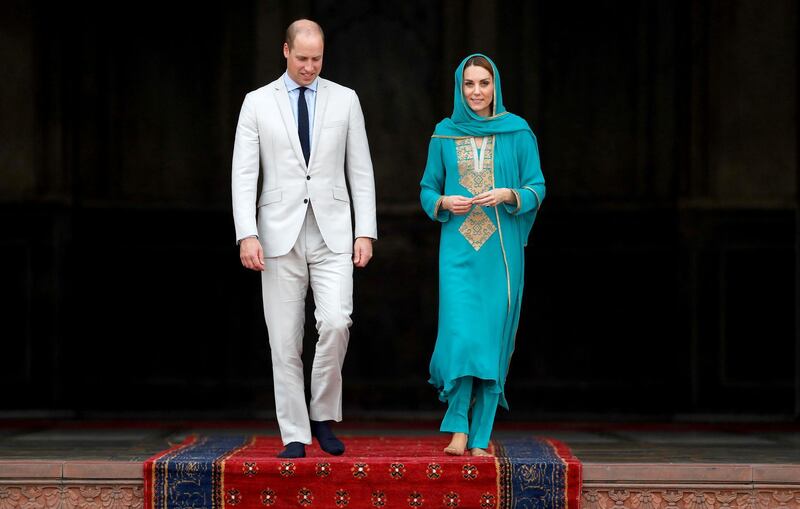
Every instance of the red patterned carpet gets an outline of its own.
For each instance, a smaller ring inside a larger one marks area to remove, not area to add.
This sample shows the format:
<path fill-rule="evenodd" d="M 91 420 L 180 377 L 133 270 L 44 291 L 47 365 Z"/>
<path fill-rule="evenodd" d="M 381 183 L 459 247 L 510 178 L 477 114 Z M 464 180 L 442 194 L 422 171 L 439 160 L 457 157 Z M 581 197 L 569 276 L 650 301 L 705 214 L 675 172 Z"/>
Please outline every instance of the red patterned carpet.
<path fill-rule="evenodd" d="M 496 457 L 448 456 L 441 451 L 447 442 L 447 437 L 348 437 L 346 455 L 336 457 L 325 454 L 315 445 L 308 448 L 306 458 L 287 460 L 275 458 L 283 446 L 276 437 L 249 436 L 192 437 L 181 445 L 153 457 L 145 465 L 145 509 L 171 509 L 181 507 L 205 507 L 217 509 L 249 509 L 271 507 L 343 508 L 396 507 L 499 508 L 526 507 L 544 509 L 578 509 L 581 489 L 581 465 L 565 446 L 557 441 L 532 437 L 492 443 L 490 450 Z"/>

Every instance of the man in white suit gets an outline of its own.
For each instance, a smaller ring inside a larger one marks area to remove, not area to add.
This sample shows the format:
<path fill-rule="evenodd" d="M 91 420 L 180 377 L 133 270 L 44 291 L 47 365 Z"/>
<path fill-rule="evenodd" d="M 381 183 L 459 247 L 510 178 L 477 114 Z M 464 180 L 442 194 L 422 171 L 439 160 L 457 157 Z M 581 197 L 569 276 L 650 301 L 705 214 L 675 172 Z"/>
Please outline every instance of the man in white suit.
<path fill-rule="evenodd" d="M 313 435 L 329 454 L 343 454 L 345 445 L 334 436 L 329 423 L 342 421 L 342 385 L 341 370 L 348 343 L 352 309 L 352 266 L 365 267 L 372 256 L 372 241 L 377 238 L 374 180 L 363 115 L 356 92 L 320 77 L 325 37 L 317 22 L 298 19 L 288 29 L 283 50 L 288 65 L 285 73 L 273 82 L 246 95 L 237 126 L 232 167 L 233 213 L 241 261 L 246 268 L 261 272 L 264 311 L 271 351 L 277 416 L 284 448 L 279 457 L 303 457 Z M 314 295 L 316 327 L 319 335 L 312 368 L 310 405 L 306 406 L 301 355 L 304 328 L 305 298 L 309 283 Z M 263 178 L 259 195 L 258 190 L 259 171 Z M 351 201 L 356 230 L 351 221 Z"/>

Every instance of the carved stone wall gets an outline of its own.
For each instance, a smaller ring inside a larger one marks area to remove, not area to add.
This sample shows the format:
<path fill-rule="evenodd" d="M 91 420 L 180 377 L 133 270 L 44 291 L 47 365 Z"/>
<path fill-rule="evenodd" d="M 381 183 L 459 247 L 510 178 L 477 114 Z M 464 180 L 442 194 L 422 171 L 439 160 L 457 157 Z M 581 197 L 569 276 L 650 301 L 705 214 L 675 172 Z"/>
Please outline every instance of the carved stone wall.
<path fill-rule="evenodd" d="M 92 484 L 88 483 L 66 484 L 30 484 L 18 483 L 8 484 L 0 481 L 0 509 L 143 509 L 143 487 L 141 483 Z"/>
<path fill-rule="evenodd" d="M 636 486 L 614 485 L 585 485 L 583 492 L 583 500 L 582 509 L 797 509 L 800 505 L 800 485 L 782 485 L 751 487 L 743 486 L 710 485 Z"/>
<path fill-rule="evenodd" d="M 583 492 L 582 509 L 800 509 L 800 485 L 761 485 L 757 487 L 721 485 L 599 485 L 586 483 Z M 143 488 L 140 481 L 95 484 L 77 481 L 70 484 L 0 481 L 0 509 L 143 509 Z"/>

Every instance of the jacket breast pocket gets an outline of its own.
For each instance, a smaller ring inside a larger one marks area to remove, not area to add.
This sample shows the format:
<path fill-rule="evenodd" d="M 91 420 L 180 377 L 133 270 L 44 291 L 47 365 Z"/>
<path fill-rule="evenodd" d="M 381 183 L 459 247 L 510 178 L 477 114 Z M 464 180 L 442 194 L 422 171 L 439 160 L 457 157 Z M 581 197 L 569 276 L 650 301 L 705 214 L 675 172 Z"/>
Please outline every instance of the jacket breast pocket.
<path fill-rule="evenodd" d="M 349 196 L 346 188 L 334 186 L 333 189 L 333 199 L 344 202 L 349 204 Z"/>
<path fill-rule="evenodd" d="M 338 121 L 333 121 L 327 122 L 323 124 L 323 129 L 335 128 L 339 128 L 346 127 L 347 125 L 347 120 L 336 120 Z"/>
<path fill-rule="evenodd" d="M 264 191 L 259 198 L 257 205 L 257 207 L 261 207 L 269 204 L 281 201 L 282 197 L 282 193 L 281 189 L 274 189 L 272 190 Z"/>

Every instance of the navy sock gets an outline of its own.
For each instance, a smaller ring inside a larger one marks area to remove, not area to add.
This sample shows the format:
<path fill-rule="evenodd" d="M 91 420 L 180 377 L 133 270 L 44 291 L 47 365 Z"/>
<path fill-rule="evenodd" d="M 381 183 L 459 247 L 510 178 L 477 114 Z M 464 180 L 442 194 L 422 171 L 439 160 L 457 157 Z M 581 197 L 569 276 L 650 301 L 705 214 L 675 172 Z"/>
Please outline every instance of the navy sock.
<path fill-rule="evenodd" d="M 344 445 L 334 434 L 328 422 L 324 421 L 314 421 L 310 421 L 311 431 L 312 434 L 319 442 L 321 449 L 325 452 L 332 455 L 340 455 L 344 453 L 345 449 Z"/>
<path fill-rule="evenodd" d="M 291 442 L 286 444 L 285 448 L 282 452 L 277 455 L 277 457 L 282 458 L 300 458 L 305 457 L 305 445 L 300 442 Z"/>

